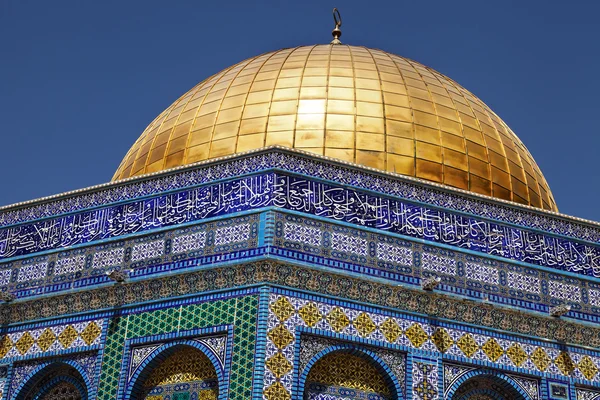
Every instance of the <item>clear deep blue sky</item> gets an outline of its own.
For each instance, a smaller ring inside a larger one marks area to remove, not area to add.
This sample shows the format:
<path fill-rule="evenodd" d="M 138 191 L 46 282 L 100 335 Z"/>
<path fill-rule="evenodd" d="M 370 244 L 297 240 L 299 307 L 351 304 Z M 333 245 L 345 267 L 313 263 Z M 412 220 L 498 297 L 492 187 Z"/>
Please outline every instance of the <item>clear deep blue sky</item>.
<path fill-rule="evenodd" d="M 600 94 L 600 1 L 503 0 L 370 1 L 301 0 L 293 2 L 229 1 L 0 0 L 0 163 L 1 169 L 0 206 L 107 182 L 132 143 L 154 117 L 197 82 L 245 58 L 284 47 L 329 42 L 332 25 L 331 8 L 337 5 L 343 16 L 343 43 L 379 48 L 416 60 L 453 78 L 483 100 L 508 123 L 529 148 L 549 182 L 561 212 L 600 221 L 598 173 Z"/>

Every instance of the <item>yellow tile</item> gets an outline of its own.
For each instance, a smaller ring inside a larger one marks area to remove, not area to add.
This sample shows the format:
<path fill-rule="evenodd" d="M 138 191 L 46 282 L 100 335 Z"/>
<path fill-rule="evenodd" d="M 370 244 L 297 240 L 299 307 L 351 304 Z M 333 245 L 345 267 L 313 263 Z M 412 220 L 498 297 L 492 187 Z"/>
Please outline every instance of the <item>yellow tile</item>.
<path fill-rule="evenodd" d="M 348 130 L 353 131 L 355 128 L 355 115 L 347 115 L 327 114 L 326 119 L 326 129 L 330 130 Z"/>
<path fill-rule="evenodd" d="M 296 129 L 303 130 L 324 129 L 325 123 L 325 113 L 319 114 L 298 114 L 297 116 Z"/>
<path fill-rule="evenodd" d="M 344 131 L 331 130 L 327 130 L 325 136 L 325 146 L 328 148 L 332 148 L 351 149 L 353 153 L 355 144 L 355 136 L 354 132 Z"/>
<path fill-rule="evenodd" d="M 301 130 L 297 130 L 295 134 L 295 146 L 298 147 L 304 148 L 308 147 L 312 148 L 317 147 L 323 147 L 324 143 L 324 131 L 316 131 L 308 130 L 310 131 Z"/>
<path fill-rule="evenodd" d="M 359 131 L 369 132 L 376 133 L 384 133 L 384 122 L 383 118 L 377 118 L 361 116 L 356 116 L 356 130 Z"/>
<path fill-rule="evenodd" d="M 262 133 L 252 134 L 241 136 L 239 136 L 237 144 L 237 152 L 242 152 L 260 148 L 264 147 L 264 142 L 265 132 Z"/>
<path fill-rule="evenodd" d="M 292 148 L 294 140 L 294 131 L 280 131 L 278 132 L 267 132 L 265 143 L 266 146 L 278 145 Z"/>
<path fill-rule="evenodd" d="M 369 150 L 374 151 L 381 152 L 385 151 L 385 136 L 382 134 L 375 134 L 364 132 L 356 132 L 356 146 L 357 150 Z"/>

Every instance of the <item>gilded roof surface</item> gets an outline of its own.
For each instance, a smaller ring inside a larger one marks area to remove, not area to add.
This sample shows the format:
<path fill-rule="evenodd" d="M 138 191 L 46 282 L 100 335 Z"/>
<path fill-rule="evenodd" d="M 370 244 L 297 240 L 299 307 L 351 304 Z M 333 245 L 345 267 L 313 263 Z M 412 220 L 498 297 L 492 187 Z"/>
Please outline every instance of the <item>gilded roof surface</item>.
<path fill-rule="evenodd" d="M 112 179 L 116 180 L 272 145 L 279 145 L 300 149 L 386 171 L 412 176 L 474 192 L 546 209 L 557 210 L 550 188 L 530 153 L 508 126 L 478 98 L 447 77 L 417 62 L 379 50 L 345 45 L 315 45 L 275 51 L 245 60 L 201 82 L 174 102 L 147 127 L 128 152 Z"/>

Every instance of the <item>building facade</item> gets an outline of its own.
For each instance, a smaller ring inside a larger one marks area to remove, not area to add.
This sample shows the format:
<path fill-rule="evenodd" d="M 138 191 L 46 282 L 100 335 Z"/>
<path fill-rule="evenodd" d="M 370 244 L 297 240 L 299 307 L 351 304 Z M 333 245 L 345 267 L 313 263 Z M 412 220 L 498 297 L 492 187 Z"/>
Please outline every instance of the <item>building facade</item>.
<path fill-rule="evenodd" d="M 280 50 L 244 61 L 199 83 L 154 120 L 126 154 L 111 183 L 0 209 L 0 279 L 3 301 L 0 307 L 0 389 L 3 399 L 102 399 L 192 400 L 202 399 L 362 399 L 583 400 L 600 399 L 600 225 L 559 214 L 545 178 L 522 142 L 485 104 L 452 80 L 416 62 L 378 50 L 333 44 Z"/>

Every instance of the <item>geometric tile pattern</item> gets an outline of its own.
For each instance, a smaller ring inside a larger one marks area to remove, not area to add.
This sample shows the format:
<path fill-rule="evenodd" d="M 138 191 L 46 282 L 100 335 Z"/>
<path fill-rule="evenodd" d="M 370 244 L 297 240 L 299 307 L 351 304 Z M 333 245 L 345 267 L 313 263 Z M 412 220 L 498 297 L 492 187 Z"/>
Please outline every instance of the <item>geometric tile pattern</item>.
<path fill-rule="evenodd" d="M 465 267 L 466 273 L 466 278 L 474 280 L 479 281 L 496 285 L 499 284 L 499 271 L 495 268 L 489 266 L 468 262 L 467 262 Z"/>
<path fill-rule="evenodd" d="M 508 272 L 508 286 L 514 289 L 520 290 L 537 294 L 541 293 L 540 292 L 540 279 L 537 277 L 532 275 L 513 272 Z"/>
<path fill-rule="evenodd" d="M 248 240 L 250 236 L 250 224 L 240 224 L 242 225 L 229 226 L 217 229 L 215 233 L 215 245 L 222 245 L 230 243 L 240 242 Z"/>
<path fill-rule="evenodd" d="M 461 358 L 485 361 L 501 366 L 526 369 L 577 378 L 594 382 L 600 382 L 599 366 L 600 358 L 582 354 L 562 352 L 553 347 L 541 345 L 533 345 L 520 339 L 508 340 L 498 337 L 457 329 L 434 326 L 424 322 L 417 322 L 409 319 L 357 310 L 348 307 L 313 301 L 295 297 L 272 294 L 270 301 L 270 310 L 268 324 L 267 359 L 278 353 L 285 355 L 290 365 L 294 364 L 293 347 L 297 339 L 295 329 L 299 326 L 312 327 L 316 329 L 395 344 L 437 353 L 443 353 Z M 279 371 L 277 376 L 268 367 L 265 373 L 265 389 L 281 385 L 290 394 L 291 387 L 290 372 Z M 436 396 L 423 382 L 421 396 Z M 423 369 L 420 373 L 424 376 L 428 375 Z"/>
<path fill-rule="evenodd" d="M 117 248 L 94 253 L 93 259 L 92 268 L 102 268 L 112 266 L 120 265 L 123 261 L 125 250 L 124 248 Z"/>
<path fill-rule="evenodd" d="M 2 269 L 4 270 L 0 270 L 0 285 L 7 285 L 10 281 L 10 280 L 12 273 L 12 269 Z"/>
<path fill-rule="evenodd" d="M 27 265 L 20 268 L 18 275 L 17 281 L 20 282 L 25 282 L 25 281 L 41 279 L 45 278 L 47 271 L 48 263 L 38 263 L 40 264 Z"/>
<path fill-rule="evenodd" d="M 145 274 L 140 268 L 148 267 L 150 275 L 153 271 L 152 266 L 210 254 L 220 254 L 226 251 L 246 249 L 257 244 L 257 233 L 254 228 L 259 214 L 254 215 L 198 225 L 187 228 L 174 229 L 164 233 L 147 235 L 140 238 L 128 239 L 106 245 L 91 246 L 55 253 L 48 256 L 46 262 L 33 264 L 31 259 L 7 264 L 10 269 L 0 269 L 0 282 L 5 281 L 7 291 L 12 292 L 25 289 L 31 289 L 31 294 L 40 294 L 34 289 L 43 286 L 54 285 L 57 281 L 62 283 L 86 281 L 103 275 L 108 268 L 132 269 Z M 207 237 L 217 231 L 221 231 L 219 243 L 228 244 L 227 239 L 236 240 L 247 237 L 247 242 L 237 243 L 229 248 L 219 247 L 207 243 Z M 14 278 L 14 282 L 10 282 L 12 271 L 10 267 L 17 270 L 21 282 Z M 172 251 L 168 252 L 167 242 L 170 242 Z M 241 236 L 236 237 L 234 233 L 241 230 Z M 235 225 L 231 230 L 228 225 Z M 53 262 L 54 268 L 49 267 Z M 67 284 L 65 288 L 72 288 Z M 157 271 L 163 272 L 164 268 Z M 19 297 L 24 297 L 20 292 Z"/>
<path fill-rule="evenodd" d="M 576 302 L 581 302 L 581 290 L 579 286 L 564 283 L 564 282 L 550 281 L 548 283 L 548 287 L 549 295 L 553 297 L 565 300 Z"/>
<path fill-rule="evenodd" d="M 296 242 L 305 243 L 315 246 L 320 245 L 322 233 L 320 229 L 314 227 L 310 227 L 302 224 L 287 223 L 289 224 L 285 224 L 285 231 L 284 235 L 285 239 Z"/>
<path fill-rule="evenodd" d="M 351 398 L 388 399 L 392 398 L 390 388 L 381 372 L 364 358 L 356 355 L 338 352 L 334 352 L 324 357 L 314 364 L 310 370 L 306 379 L 306 385 L 311 393 L 317 394 L 325 392 L 342 393 L 346 391 L 356 391 L 362 393 Z"/>
<path fill-rule="evenodd" d="M 123 360 L 123 346 L 126 340 L 148 336 L 160 335 L 178 331 L 182 331 L 224 325 L 234 325 L 234 337 L 229 384 L 229 398 L 242 399 L 250 399 L 251 395 L 256 339 L 256 323 L 258 303 L 258 297 L 253 295 L 216 300 L 208 298 L 202 302 L 162 309 L 150 310 L 136 314 L 129 314 L 122 317 L 111 326 L 112 332 L 107 338 L 104 351 L 102 368 L 100 376 L 97 400 L 115 400 L 119 389 L 119 377 Z M 214 344 L 215 349 L 220 345 Z"/>
<path fill-rule="evenodd" d="M 359 238 L 349 235 L 336 232 L 332 234 L 331 242 L 332 246 L 331 246 L 333 250 L 365 256 L 367 255 L 367 242 L 365 239 Z"/>
<path fill-rule="evenodd" d="M 400 272 L 405 276 L 428 276 L 427 271 L 450 276 L 458 280 L 450 280 L 452 288 L 461 290 L 460 294 L 472 296 L 472 289 L 510 299 L 510 304 L 519 307 L 535 308 L 532 304 L 519 301 L 524 300 L 533 301 L 537 304 L 552 305 L 555 301 L 554 292 L 548 291 L 541 293 L 541 287 L 552 281 L 551 287 L 564 292 L 582 293 L 591 283 L 564 277 L 560 279 L 554 274 L 465 254 L 455 251 L 438 251 L 430 246 L 388 237 L 382 234 L 371 233 L 367 237 L 367 245 L 361 247 L 371 249 L 364 259 L 357 259 L 344 253 L 332 251 L 335 243 L 330 240 L 325 240 L 318 246 L 310 246 L 306 240 L 301 247 L 285 239 L 285 235 L 290 235 L 293 230 L 299 230 L 304 227 L 319 231 L 316 237 L 329 234 L 334 238 L 340 228 L 325 222 L 317 222 L 306 217 L 276 213 L 274 245 L 287 251 L 276 254 L 295 259 L 304 259 L 294 253 L 327 255 L 327 259 L 314 261 L 326 266 L 333 265 L 340 268 L 336 261 L 352 261 L 361 265 L 376 266 L 367 273 L 381 277 L 381 271 L 389 272 L 390 268 Z M 580 318 L 591 319 L 587 314 L 600 315 L 600 309 L 594 309 L 581 301 Z M 600 306 L 600 297 L 594 297 L 594 291 L 589 289 L 589 303 L 596 301 Z M 352 232 L 353 228 L 346 228 L 344 235 L 351 236 L 365 234 L 358 231 Z M 567 301 L 571 303 L 575 300 L 583 300 L 582 296 L 575 295 Z M 576 282 L 578 287 L 574 289 L 572 284 L 567 282 Z M 530 293 L 541 294 L 533 298 Z M 413 267 L 413 256 L 416 262 Z"/>
<path fill-rule="evenodd" d="M 409 247 L 402 247 L 393 245 L 386 243 L 377 243 L 377 256 L 380 260 L 394 263 L 402 265 L 411 265 L 413 258 L 413 250 Z"/>
<path fill-rule="evenodd" d="M 467 366 L 455 364 L 451 364 L 443 363 L 443 370 L 444 392 L 444 398 L 448 398 L 448 392 L 456 381 L 468 372 L 477 369 L 473 366 Z M 539 380 L 525 378 L 521 376 L 507 374 L 516 383 L 530 396 L 531 400 L 541 400 L 539 389 Z"/>
<path fill-rule="evenodd" d="M 131 253 L 131 262 L 137 262 L 146 259 L 150 259 L 160 257 L 164 254 L 164 246 L 165 244 L 163 240 L 156 241 L 146 242 L 136 245 L 132 246 Z"/>
<path fill-rule="evenodd" d="M 477 302 L 468 302 L 399 286 L 395 287 L 375 282 L 366 282 L 350 276 L 334 274 L 320 270 L 311 270 L 276 261 L 263 261 L 236 264 L 223 268 L 203 270 L 180 275 L 175 274 L 125 285 L 108 287 L 30 301 L 27 308 L 15 303 L 4 306 L 4 314 L 11 323 L 58 316 L 68 313 L 80 313 L 144 301 L 153 301 L 187 293 L 196 293 L 211 289 L 225 289 L 241 284 L 253 284 L 269 282 L 277 285 L 284 284 L 304 291 L 317 289 L 321 292 L 359 302 L 366 302 L 418 313 L 425 313 L 447 319 L 508 331 L 518 332 L 526 336 L 542 336 L 550 340 L 564 342 L 568 331 L 569 343 L 575 346 L 587 346 L 600 347 L 600 330 L 592 325 L 583 325 L 561 319 L 557 320 L 533 314 L 526 318 L 517 310 L 482 306 Z M 394 320 L 386 320 L 389 328 L 383 331 L 390 342 L 404 335 Z M 317 324 L 323 318 L 308 305 L 305 313 L 308 326 Z M 455 346 L 454 341 L 448 345 L 448 340 L 437 341 L 444 346 Z M 599 354 L 590 350 L 589 355 L 595 361 Z M 579 352 L 576 348 L 569 346 L 569 352 Z M 582 369 L 575 369 L 575 376 Z M 119 293 L 128 295 L 119 298 Z M 520 358 L 518 350 L 514 355 Z M 579 363 L 574 356 L 574 362 Z"/>
<path fill-rule="evenodd" d="M 186 235 L 178 236 L 173 239 L 172 250 L 172 254 L 178 254 L 186 252 L 191 251 L 199 250 L 205 246 L 206 236 L 206 232 L 197 232 L 192 234 Z"/>
<path fill-rule="evenodd" d="M 0 360 L 5 359 L 19 358 L 26 356 L 41 356 L 45 353 L 58 351 L 69 350 L 100 344 L 102 329 L 104 321 L 103 319 L 94 320 L 62 325 L 58 325 L 41 328 L 15 332 L 0 336 Z"/>
<path fill-rule="evenodd" d="M 80 271 L 84 268 L 85 264 L 85 255 L 78 255 L 80 256 L 65 258 L 61 258 L 57 259 L 54 269 L 54 275 L 60 275 L 70 273 L 74 273 Z"/>
<path fill-rule="evenodd" d="M 131 350 L 130 363 L 130 367 L 129 371 L 128 378 L 132 378 L 131 377 L 137 368 L 154 350 L 161 346 L 160 342 L 159 344 L 154 344 L 146 346 L 139 347 L 135 347 Z"/>
<path fill-rule="evenodd" d="M 528 394 L 531 400 L 541 400 L 540 391 L 540 387 L 539 389 L 540 384 L 538 380 L 525 378 L 525 377 L 513 375 L 508 375 L 516 384 Z"/>
<path fill-rule="evenodd" d="M 451 388 L 454 383 L 461 377 L 468 372 L 475 369 L 475 367 L 470 367 L 461 365 L 453 364 L 449 364 L 443 363 L 443 372 L 444 394 L 444 398 L 448 398 L 448 392 Z"/>
<path fill-rule="evenodd" d="M 412 374 L 413 376 L 413 386 L 412 391 L 414 400 L 435 400 L 439 399 L 438 390 L 438 369 L 436 364 L 416 361 L 413 364 Z"/>
<path fill-rule="evenodd" d="M 422 259 L 422 268 L 424 269 L 441 273 L 448 275 L 456 275 L 457 273 L 456 263 L 455 259 L 441 255 L 434 254 L 430 253 L 424 253 L 421 255 Z"/>

